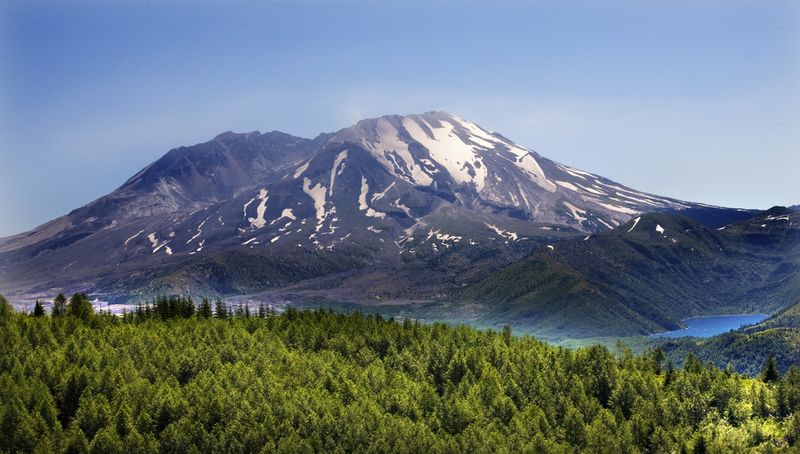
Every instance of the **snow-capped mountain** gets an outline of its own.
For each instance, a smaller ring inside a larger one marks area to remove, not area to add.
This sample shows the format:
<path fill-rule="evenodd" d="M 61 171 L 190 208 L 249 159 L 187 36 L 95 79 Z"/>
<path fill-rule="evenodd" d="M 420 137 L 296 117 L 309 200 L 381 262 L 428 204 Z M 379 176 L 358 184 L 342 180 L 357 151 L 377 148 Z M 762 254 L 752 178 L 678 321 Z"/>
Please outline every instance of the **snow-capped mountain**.
<path fill-rule="evenodd" d="M 476 124 L 443 112 L 430 112 L 422 115 L 390 116 L 366 120 L 348 128 L 310 140 L 279 133 L 224 134 L 205 144 L 174 150 L 144 169 L 113 193 L 27 233 L 0 241 L 0 292 L 28 294 L 70 286 L 120 296 L 153 280 L 163 283 L 158 292 L 181 287 L 180 279 L 211 280 L 210 292 L 233 293 L 276 286 L 364 266 L 393 266 L 455 250 L 475 261 L 475 250 L 513 254 L 554 237 L 583 236 L 617 227 L 643 212 L 654 211 L 712 214 L 727 219 L 746 217 L 739 211 L 706 206 L 643 193 L 604 178 L 550 160 Z M 232 270 L 233 257 L 248 257 L 246 263 Z M 249 276 L 253 268 L 263 269 L 263 275 Z M 239 284 L 242 275 L 247 275 L 249 284 Z"/>
<path fill-rule="evenodd" d="M 171 150 L 160 159 L 144 168 L 113 192 L 29 232 L 0 240 L 0 253 L 33 245 L 38 249 L 58 249 L 103 229 L 122 227 L 130 220 L 153 216 L 198 209 L 228 199 L 257 184 L 264 184 L 282 177 L 284 172 L 309 158 L 317 149 L 324 136 L 312 140 L 296 137 L 280 132 L 238 134 L 226 132 L 205 143 Z"/>
<path fill-rule="evenodd" d="M 451 193 L 457 196 L 459 203 L 472 209 L 505 212 L 514 217 L 569 226 L 584 231 L 597 231 L 607 229 L 626 221 L 632 215 L 645 211 L 673 209 L 680 210 L 696 205 L 636 191 L 599 176 L 554 162 L 525 147 L 518 145 L 499 134 L 490 132 L 473 123 L 444 112 L 431 112 L 421 115 L 389 116 L 363 121 L 339 132 L 329 141 L 360 144 L 394 177 L 413 186 Z"/>

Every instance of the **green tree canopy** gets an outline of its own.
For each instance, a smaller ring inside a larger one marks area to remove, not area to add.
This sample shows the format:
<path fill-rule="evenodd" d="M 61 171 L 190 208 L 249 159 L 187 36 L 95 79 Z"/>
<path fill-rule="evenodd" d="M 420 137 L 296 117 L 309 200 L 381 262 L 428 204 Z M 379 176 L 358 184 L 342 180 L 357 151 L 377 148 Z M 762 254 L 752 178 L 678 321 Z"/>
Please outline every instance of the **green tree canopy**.
<path fill-rule="evenodd" d="M 764 369 L 762 373 L 762 381 L 769 383 L 777 381 L 780 377 L 780 376 L 774 356 L 770 355 L 766 361 Z"/>
<path fill-rule="evenodd" d="M 401 323 L 375 315 L 290 310 L 251 318 L 225 310 L 225 318 L 204 317 L 187 306 L 192 300 L 186 297 L 163 297 L 119 317 L 104 313 L 78 317 L 89 301 L 84 294 L 72 297 L 67 312 L 75 316 L 38 319 L 16 312 L 0 297 L 0 452 L 471 452 L 638 453 L 661 452 L 792 452 L 800 441 L 800 369 L 793 368 L 770 384 L 691 359 L 683 370 L 666 364 L 659 374 L 655 352 L 636 355 L 626 349 L 617 355 L 602 346 L 571 350 L 546 344 L 528 336 L 516 336 L 508 329 L 497 332 L 406 319 Z"/>
<path fill-rule="evenodd" d="M 66 315 L 66 308 L 67 300 L 63 293 L 59 293 L 55 298 L 53 302 L 52 309 L 52 316 L 57 317 Z"/>
<path fill-rule="evenodd" d="M 94 312 L 93 307 L 88 297 L 85 293 L 75 293 L 71 298 L 67 307 L 66 314 L 72 316 L 76 317 L 84 321 L 90 320 Z"/>

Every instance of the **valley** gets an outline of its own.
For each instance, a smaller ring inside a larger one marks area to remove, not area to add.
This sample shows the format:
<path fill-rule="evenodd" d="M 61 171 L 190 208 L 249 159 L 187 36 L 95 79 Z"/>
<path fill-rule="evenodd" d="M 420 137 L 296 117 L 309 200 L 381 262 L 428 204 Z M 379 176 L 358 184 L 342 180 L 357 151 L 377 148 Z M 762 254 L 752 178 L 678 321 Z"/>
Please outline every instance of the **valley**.
<path fill-rule="evenodd" d="M 0 454 L 314 453 L 769 454 L 800 452 L 800 106 L 800 2 L 446 1 L 8 1 L 0 9 Z"/>

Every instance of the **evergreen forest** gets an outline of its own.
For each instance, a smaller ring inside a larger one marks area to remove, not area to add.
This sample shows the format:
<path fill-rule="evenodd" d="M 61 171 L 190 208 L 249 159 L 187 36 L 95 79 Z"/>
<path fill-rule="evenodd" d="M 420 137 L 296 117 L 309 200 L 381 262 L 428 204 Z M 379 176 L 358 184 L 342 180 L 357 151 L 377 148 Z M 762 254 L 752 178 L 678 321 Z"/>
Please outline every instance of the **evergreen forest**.
<path fill-rule="evenodd" d="M 494 331 L 323 310 L 272 312 L 266 309 L 231 308 L 222 303 L 167 296 L 120 316 L 95 312 L 84 294 L 58 296 L 48 311 L 39 303 L 30 314 L 16 311 L 0 296 L 0 452 L 138 453 L 159 452 L 395 452 L 428 453 L 473 452 L 624 453 L 793 452 L 800 443 L 800 369 L 792 367 L 783 373 L 770 358 L 759 377 L 750 377 L 716 367 L 689 354 L 678 369 L 657 348 L 637 355 L 625 349 L 615 353 L 602 346 L 574 349 L 552 346 L 528 336 L 515 336 L 510 328 Z"/>

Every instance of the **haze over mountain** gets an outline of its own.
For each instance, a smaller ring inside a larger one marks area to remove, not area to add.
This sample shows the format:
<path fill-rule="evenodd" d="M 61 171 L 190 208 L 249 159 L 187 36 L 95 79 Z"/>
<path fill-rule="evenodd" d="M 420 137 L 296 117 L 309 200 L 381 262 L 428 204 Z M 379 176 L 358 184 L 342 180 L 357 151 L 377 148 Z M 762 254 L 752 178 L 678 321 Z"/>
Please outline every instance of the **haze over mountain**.
<path fill-rule="evenodd" d="M 309 140 L 280 133 L 221 134 L 207 143 L 175 149 L 134 175 L 116 191 L 32 231 L 0 240 L 0 292 L 20 301 L 64 291 L 83 290 L 115 303 L 160 293 L 190 293 L 228 296 L 260 293 L 271 301 L 284 300 L 290 295 L 346 301 L 429 300 L 446 297 L 554 241 L 578 239 L 619 228 L 644 212 L 679 213 L 712 229 L 754 216 L 753 211 L 715 207 L 644 193 L 602 177 L 549 160 L 534 151 L 464 119 L 442 112 L 430 112 L 419 115 L 392 115 L 361 121 L 350 127 Z M 641 322 L 637 330 L 671 328 L 676 319 Z"/>

